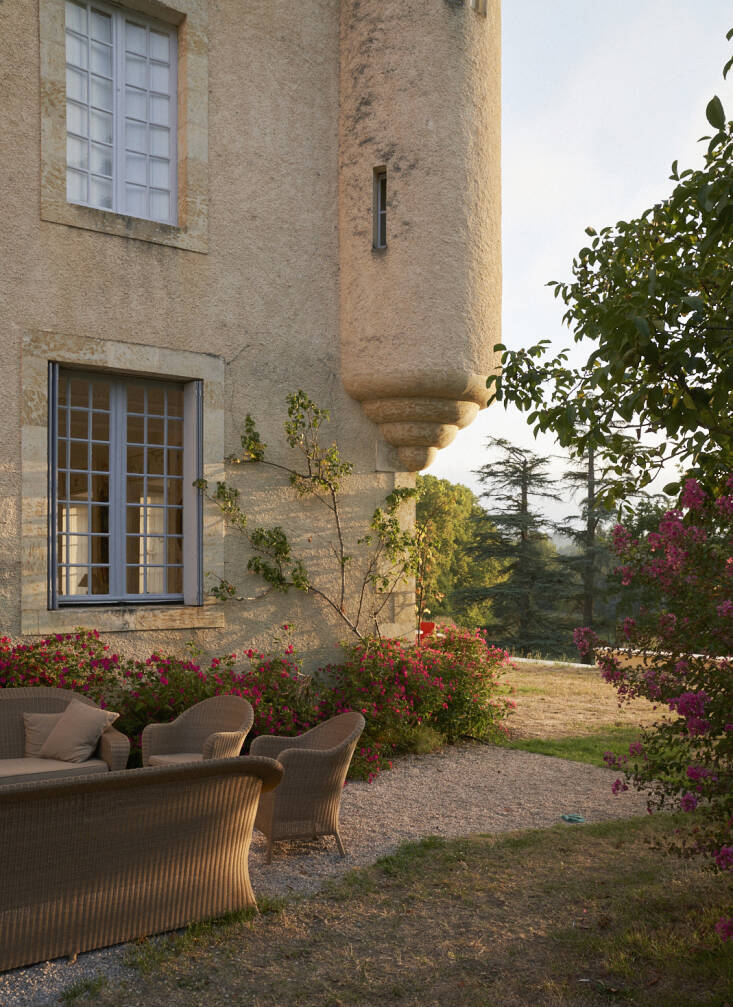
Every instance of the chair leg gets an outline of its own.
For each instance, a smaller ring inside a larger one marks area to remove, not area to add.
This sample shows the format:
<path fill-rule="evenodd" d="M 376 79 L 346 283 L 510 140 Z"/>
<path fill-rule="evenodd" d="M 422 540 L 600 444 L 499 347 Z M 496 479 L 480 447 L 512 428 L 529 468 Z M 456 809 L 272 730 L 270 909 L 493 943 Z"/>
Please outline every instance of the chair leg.
<path fill-rule="evenodd" d="M 345 857 L 345 850 L 342 843 L 341 838 L 338 831 L 336 831 L 335 836 L 339 852 L 342 858 Z"/>

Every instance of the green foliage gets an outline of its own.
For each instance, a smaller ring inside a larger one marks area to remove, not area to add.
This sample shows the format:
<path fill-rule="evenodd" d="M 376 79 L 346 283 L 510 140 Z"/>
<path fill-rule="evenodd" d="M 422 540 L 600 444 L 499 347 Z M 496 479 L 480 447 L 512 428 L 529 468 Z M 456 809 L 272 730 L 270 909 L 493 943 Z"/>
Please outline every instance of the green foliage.
<path fill-rule="evenodd" d="M 591 447 L 607 462 L 612 479 L 606 496 L 619 500 L 649 483 L 666 461 L 674 458 L 711 488 L 726 474 L 733 454 L 733 202 L 733 128 L 716 96 L 707 107 L 707 119 L 716 132 L 708 138 L 703 168 L 679 172 L 676 161 L 671 168 L 674 187 L 669 196 L 632 220 L 586 232 L 591 239 L 573 261 L 573 281 L 549 284 L 567 308 L 564 318 L 577 342 L 589 340 L 593 347 L 582 367 L 569 367 L 567 350 L 548 360 L 548 339 L 526 349 L 508 350 L 501 344 L 503 374 L 488 379 L 493 398 L 526 411 L 534 431 L 552 431 L 563 445 L 584 456 Z"/>
<path fill-rule="evenodd" d="M 552 480 L 546 472 L 546 460 L 526 449 L 515 447 L 505 440 L 491 438 L 488 443 L 499 455 L 478 470 L 479 479 L 486 488 L 482 496 L 488 500 L 488 522 L 478 537 L 473 553 L 476 564 L 490 563 L 501 567 L 501 577 L 486 588 L 471 584 L 461 593 L 466 602 L 491 601 L 491 619 L 487 627 L 491 639 L 514 653 L 525 654 L 539 652 L 546 656 L 563 656 L 570 645 L 571 627 L 562 603 L 568 592 L 567 577 L 557 562 L 556 549 L 546 533 L 554 526 L 541 517 L 535 503 L 542 499 L 558 499 Z"/>
<path fill-rule="evenodd" d="M 475 563 L 474 551 L 480 535 L 491 530 L 486 514 L 475 495 L 468 487 L 429 475 L 417 476 L 416 535 L 420 541 L 420 568 L 415 575 L 419 610 L 467 626 L 489 623 L 491 606 L 489 601 L 467 602 L 463 593 L 467 584 L 486 588 L 500 576 L 500 564 L 489 561 Z"/>
<path fill-rule="evenodd" d="M 330 417 L 328 410 L 319 407 L 302 390 L 287 395 L 287 419 L 283 422 L 286 444 L 301 455 L 303 467 L 299 469 L 273 462 L 266 457 L 267 445 L 262 442 L 252 416 L 247 414 L 240 455 L 227 458 L 228 465 L 258 463 L 284 472 L 297 495 L 302 498 L 312 498 L 330 511 L 334 532 L 331 549 L 336 565 L 336 583 L 316 582 L 311 576 L 302 557 L 294 556 L 288 535 L 281 526 L 250 528 L 237 488 L 220 481 L 212 492 L 204 479 L 195 483 L 221 511 L 227 523 L 246 538 L 253 553 L 247 563 L 247 570 L 263 579 L 270 590 L 286 593 L 292 589 L 317 596 L 343 621 L 357 638 L 363 638 L 365 632 L 379 633 L 379 617 L 396 588 L 414 572 L 416 559 L 414 535 L 403 528 L 400 511 L 402 504 L 416 494 L 409 488 L 395 489 L 373 513 L 369 532 L 356 540 L 355 549 L 348 548 L 340 503 L 344 482 L 353 471 L 353 464 L 343 459 L 336 443 L 324 448 L 319 439 L 321 429 Z M 221 601 L 236 596 L 236 588 L 229 582 L 220 580 L 210 591 Z"/>

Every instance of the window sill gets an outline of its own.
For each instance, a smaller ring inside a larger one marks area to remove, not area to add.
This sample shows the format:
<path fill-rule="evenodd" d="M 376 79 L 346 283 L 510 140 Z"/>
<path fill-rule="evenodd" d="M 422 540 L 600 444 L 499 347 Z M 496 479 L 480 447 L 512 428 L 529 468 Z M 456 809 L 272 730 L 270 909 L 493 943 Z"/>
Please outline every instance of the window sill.
<path fill-rule="evenodd" d="M 23 635 L 41 635 L 72 632 L 81 626 L 107 633 L 134 631 L 185 630 L 194 629 L 221 629 L 225 627 L 226 616 L 223 605 L 215 600 L 207 600 L 203 606 L 116 606 L 112 607 L 84 606 L 70 606 L 62 609 L 28 612 L 23 614 L 21 631 Z"/>
<path fill-rule="evenodd" d="M 208 252 L 208 242 L 203 223 L 197 228 L 184 228 L 71 203 L 57 198 L 52 192 L 45 192 L 43 196 L 41 216 L 43 220 L 132 239 L 150 242 L 202 253 Z"/>

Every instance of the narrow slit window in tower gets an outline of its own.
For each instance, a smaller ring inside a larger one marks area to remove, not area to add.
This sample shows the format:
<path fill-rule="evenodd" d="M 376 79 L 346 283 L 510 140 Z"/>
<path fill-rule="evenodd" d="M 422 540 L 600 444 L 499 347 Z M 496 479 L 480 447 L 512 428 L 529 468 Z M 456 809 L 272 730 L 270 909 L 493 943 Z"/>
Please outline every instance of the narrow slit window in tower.
<path fill-rule="evenodd" d="M 387 248 L 387 174 L 386 167 L 379 167 L 374 169 L 373 203 L 374 207 L 374 227 L 373 244 L 375 248 Z"/>

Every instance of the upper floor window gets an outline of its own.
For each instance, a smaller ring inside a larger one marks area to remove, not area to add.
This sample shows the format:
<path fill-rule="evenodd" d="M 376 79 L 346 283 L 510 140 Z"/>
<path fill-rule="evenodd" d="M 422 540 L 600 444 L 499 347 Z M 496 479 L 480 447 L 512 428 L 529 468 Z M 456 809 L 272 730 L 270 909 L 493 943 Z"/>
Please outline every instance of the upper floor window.
<path fill-rule="evenodd" d="M 176 146 L 177 38 L 175 29 L 130 11 L 98 3 L 66 0 L 66 57 L 67 201 L 135 217 L 173 224 L 177 223 L 177 159 Z"/>
<path fill-rule="evenodd" d="M 374 168 L 373 216 L 374 222 L 373 247 L 378 248 L 386 248 L 387 244 L 387 174 L 386 167 Z"/>
<path fill-rule="evenodd" d="M 196 403 L 200 395 L 199 382 L 179 383 L 61 370 L 55 364 L 52 409 L 56 425 L 51 439 L 52 607 L 58 604 L 125 601 L 184 601 L 184 578 L 198 580 L 198 494 L 191 484 L 199 471 L 200 418 Z"/>

